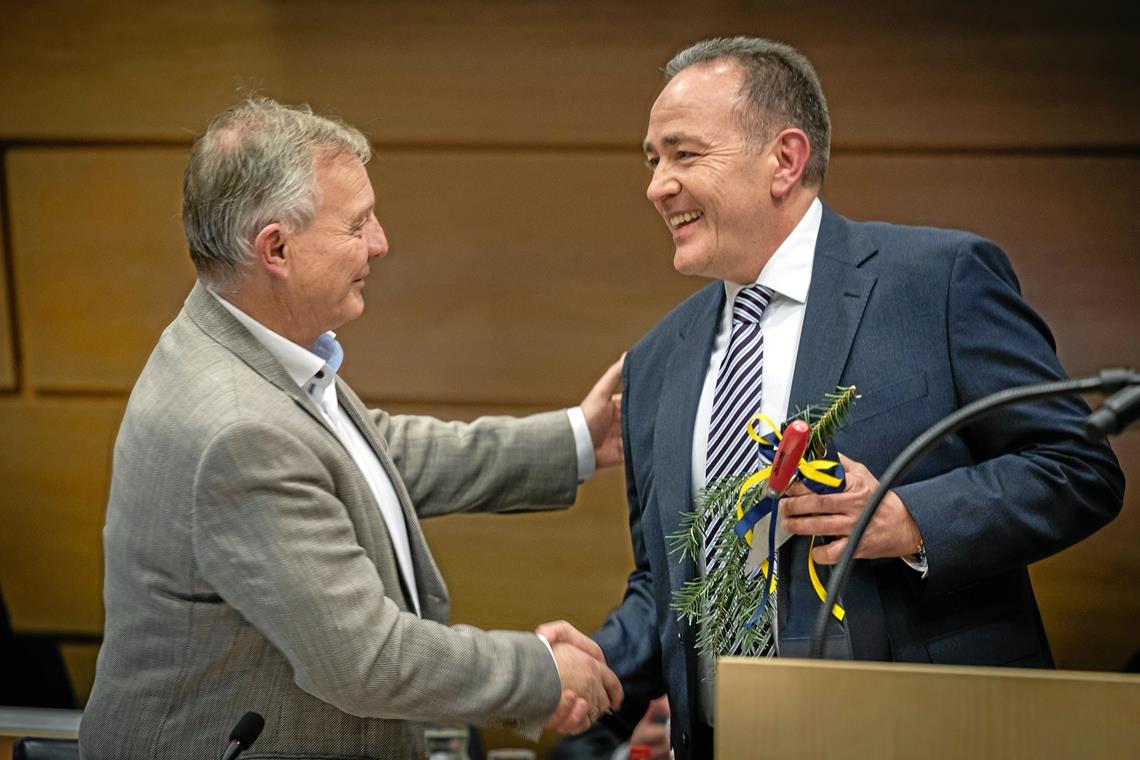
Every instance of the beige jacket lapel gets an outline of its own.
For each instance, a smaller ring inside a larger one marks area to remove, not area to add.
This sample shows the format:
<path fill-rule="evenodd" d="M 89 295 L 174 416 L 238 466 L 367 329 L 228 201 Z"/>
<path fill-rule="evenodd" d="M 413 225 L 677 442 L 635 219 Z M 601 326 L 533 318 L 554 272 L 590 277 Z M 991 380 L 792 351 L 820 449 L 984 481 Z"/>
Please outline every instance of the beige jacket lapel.
<path fill-rule="evenodd" d="M 398 497 L 406 524 L 416 583 L 420 593 L 420 606 L 423 617 L 445 623 L 449 616 L 449 602 L 447 590 L 441 574 L 431 554 L 419 523 L 418 517 L 406 486 L 390 455 L 387 442 L 378 433 L 365 406 L 347 384 L 338 375 L 337 380 L 337 395 L 341 406 L 364 436 L 374 451 L 391 482 Z"/>
<path fill-rule="evenodd" d="M 217 301 L 216 297 L 199 281 L 194 286 L 185 304 L 187 314 L 206 334 L 233 353 L 236 357 L 260 375 L 268 382 L 290 397 L 315 421 L 333 433 L 313 399 L 299 388 L 283 367 L 261 343 Z"/>

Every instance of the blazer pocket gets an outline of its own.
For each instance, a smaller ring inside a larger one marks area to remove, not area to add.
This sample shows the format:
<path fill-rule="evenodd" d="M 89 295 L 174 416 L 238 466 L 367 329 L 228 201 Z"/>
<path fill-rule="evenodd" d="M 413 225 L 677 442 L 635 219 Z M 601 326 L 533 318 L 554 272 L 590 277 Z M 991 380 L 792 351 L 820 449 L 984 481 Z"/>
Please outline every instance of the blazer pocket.
<path fill-rule="evenodd" d="M 926 373 L 921 371 L 865 392 L 860 391 L 860 397 L 855 404 L 850 419 L 851 424 L 861 422 L 893 409 L 903 404 L 927 396 L 928 390 Z"/>

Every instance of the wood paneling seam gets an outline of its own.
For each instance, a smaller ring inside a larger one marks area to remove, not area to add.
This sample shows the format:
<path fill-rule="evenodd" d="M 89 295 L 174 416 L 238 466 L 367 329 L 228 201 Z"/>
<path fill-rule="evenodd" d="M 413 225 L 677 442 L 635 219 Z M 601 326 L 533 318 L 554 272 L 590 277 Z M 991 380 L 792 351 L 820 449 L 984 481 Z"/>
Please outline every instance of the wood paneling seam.
<path fill-rule="evenodd" d="M 0 259 L 3 263 L 7 298 L 9 339 L 13 374 L 14 387 L 4 395 L 22 395 L 27 387 L 26 372 L 22 358 L 21 330 L 19 329 L 18 302 L 15 273 L 14 250 L 12 244 L 12 217 L 9 198 L 7 163 L 8 151 L 6 145 L 0 143 L 0 233 Z"/>

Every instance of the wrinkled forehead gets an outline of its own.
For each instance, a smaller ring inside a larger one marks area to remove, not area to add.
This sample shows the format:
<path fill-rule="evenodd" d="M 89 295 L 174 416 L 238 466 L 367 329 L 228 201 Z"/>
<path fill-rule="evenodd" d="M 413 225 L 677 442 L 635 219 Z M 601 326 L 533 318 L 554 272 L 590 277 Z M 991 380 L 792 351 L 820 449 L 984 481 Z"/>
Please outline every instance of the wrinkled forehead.
<path fill-rule="evenodd" d="M 671 106 L 679 102 L 734 105 L 741 101 L 744 78 L 744 69 L 738 62 L 727 59 L 721 59 L 695 64 L 682 70 L 665 85 L 655 102 L 654 108 Z"/>
<path fill-rule="evenodd" d="M 365 208 L 371 208 L 375 200 L 370 178 L 364 165 L 355 155 L 345 152 L 327 154 L 315 158 L 314 163 L 319 195 L 319 208 L 338 209 L 346 213 L 356 213 Z"/>

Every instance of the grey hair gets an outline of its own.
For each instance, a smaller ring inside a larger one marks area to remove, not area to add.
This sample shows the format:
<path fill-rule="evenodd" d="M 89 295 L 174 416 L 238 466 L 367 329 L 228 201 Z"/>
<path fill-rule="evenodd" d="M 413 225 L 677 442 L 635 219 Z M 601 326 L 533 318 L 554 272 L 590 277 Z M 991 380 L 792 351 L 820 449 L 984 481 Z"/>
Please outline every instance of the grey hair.
<path fill-rule="evenodd" d="M 372 157 L 369 142 L 358 130 L 335 119 L 314 114 L 308 106 L 285 106 L 267 98 L 248 98 L 215 117 L 192 149 L 183 184 L 183 224 L 193 262 L 201 278 L 215 287 L 237 286 L 252 259 L 253 241 L 266 224 L 280 223 L 289 231 L 303 231 L 314 219 L 319 190 L 315 173 L 315 161 L 348 154 L 365 163 Z"/>
<path fill-rule="evenodd" d="M 811 153 L 801 179 L 805 185 L 818 186 L 822 184 L 830 155 L 830 122 L 827 106 L 817 74 L 808 59 L 788 45 L 761 38 L 738 36 L 729 38 L 714 38 L 701 41 L 676 54 L 665 66 L 666 83 L 687 67 L 724 60 L 736 61 L 744 70 L 744 80 L 740 93 L 746 105 L 739 113 L 741 126 L 752 144 L 758 147 L 766 143 L 781 129 L 791 126 L 801 129 L 808 137 Z"/>

